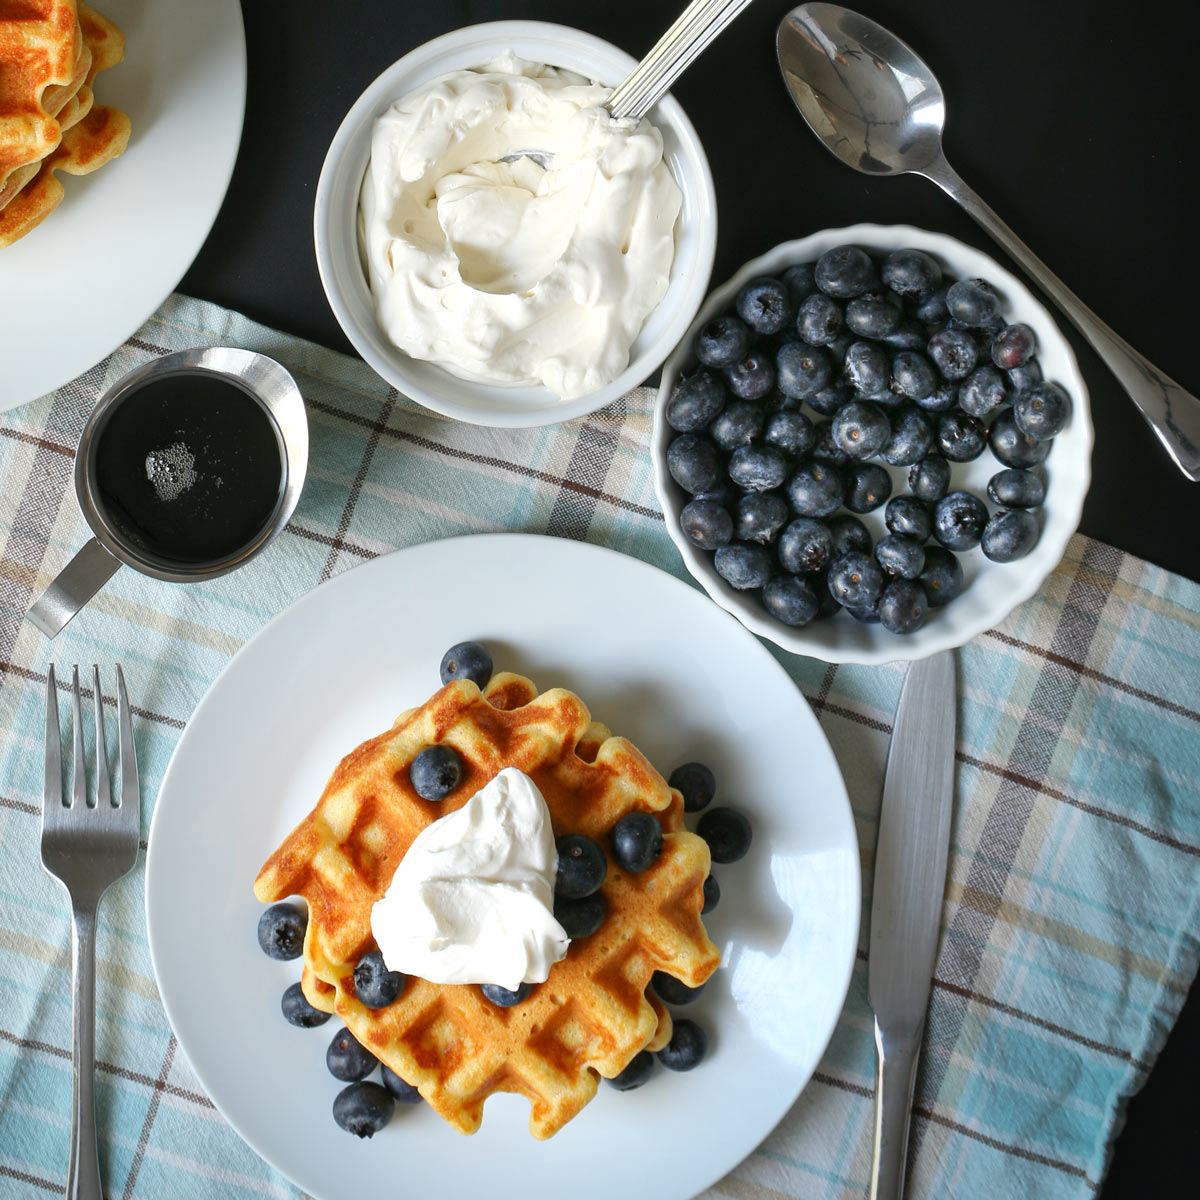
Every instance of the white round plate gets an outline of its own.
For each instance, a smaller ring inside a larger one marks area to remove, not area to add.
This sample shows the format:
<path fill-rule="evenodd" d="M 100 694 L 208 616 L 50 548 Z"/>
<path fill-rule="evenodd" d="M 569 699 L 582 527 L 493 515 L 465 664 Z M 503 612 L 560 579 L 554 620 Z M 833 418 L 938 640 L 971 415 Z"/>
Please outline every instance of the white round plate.
<path fill-rule="evenodd" d="M 218 1109 L 257 1152 L 314 1197 L 405 1193 L 529 1200 L 565 1189 L 579 1200 L 632 1193 L 669 1199 L 694 1195 L 750 1153 L 786 1112 L 818 1063 L 842 1008 L 856 950 L 860 895 L 857 842 L 846 791 L 828 743 L 800 692 L 761 644 L 695 589 L 640 561 L 583 543 L 501 533 L 428 543 L 371 561 L 319 587 L 280 615 L 238 653 L 199 705 L 176 748 L 158 798 L 149 839 L 146 904 L 150 948 L 161 997 L 181 1046 Z M 487 1102 L 481 1131 L 464 1138 L 426 1107 L 400 1106 L 391 1124 L 369 1141 L 358 1141 L 334 1125 L 330 1106 L 341 1085 L 327 1073 L 323 1054 L 338 1024 L 302 1031 L 283 1021 L 278 1000 L 301 966 L 268 960 L 257 946 L 253 880 L 266 857 L 313 805 L 340 757 L 436 691 L 444 649 L 468 637 L 488 643 L 498 667 L 527 674 L 541 689 L 562 685 L 582 695 L 594 716 L 636 743 L 665 772 L 688 760 L 707 760 L 718 776 L 718 797 L 749 814 L 755 841 L 744 860 L 715 869 L 723 896 L 705 923 L 722 952 L 722 966 L 689 1010 L 711 1035 L 710 1055 L 696 1070 L 680 1075 L 660 1068 L 643 1088 L 622 1094 L 603 1084 L 593 1102 L 547 1142 L 531 1138 L 525 1098 L 498 1094 Z"/>
<path fill-rule="evenodd" d="M 132 132 L 126 152 L 88 177 L 60 176 L 66 193 L 58 208 L 24 238 L 0 251 L 0 323 L 5 343 L 0 412 L 29 402 L 75 378 L 119 346 L 171 292 L 195 258 L 215 220 L 231 176 L 241 136 L 246 90 L 246 48 L 239 0 L 158 0 L 100 0 L 98 8 L 121 28 L 126 38 L 125 61 L 97 76 L 96 101 L 122 109 L 131 118 Z"/>

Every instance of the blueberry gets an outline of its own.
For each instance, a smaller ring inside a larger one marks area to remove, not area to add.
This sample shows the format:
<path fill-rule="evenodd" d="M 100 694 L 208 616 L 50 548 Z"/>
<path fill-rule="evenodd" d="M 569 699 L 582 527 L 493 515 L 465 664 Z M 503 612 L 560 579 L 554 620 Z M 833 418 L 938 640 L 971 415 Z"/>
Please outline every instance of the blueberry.
<path fill-rule="evenodd" d="M 728 543 L 733 538 L 733 520 L 729 512 L 715 500 L 694 498 L 683 509 L 680 516 L 680 525 L 690 543 L 701 549 L 712 550 Z"/>
<path fill-rule="evenodd" d="M 718 485 L 724 472 L 719 451 L 713 441 L 699 433 L 683 433 L 674 438 L 667 449 L 667 462 L 669 473 L 684 491 L 694 494 L 711 490 Z"/>
<path fill-rule="evenodd" d="M 903 578 L 894 581 L 885 588 L 878 605 L 880 620 L 885 629 L 897 634 L 910 634 L 921 628 L 925 623 L 928 615 L 929 603 L 925 592 L 921 585 L 909 579 Z"/>
<path fill-rule="evenodd" d="M 787 479 L 791 465 L 788 456 L 776 446 L 753 443 L 737 447 L 732 453 L 728 468 L 729 477 L 740 487 L 757 492 L 765 491 L 781 486 Z"/>
<path fill-rule="evenodd" d="M 812 395 L 806 398 L 810 407 L 823 416 L 831 416 L 844 404 L 850 401 L 854 396 L 848 385 L 841 383 L 836 383 L 818 391 Z"/>
<path fill-rule="evenodd" d="M 992 423 L 989 434 L 989 444 L 994 455 L 1005 466 L 1016 468 L 1027 468 L 1040 464 L 1049 454 L 1052 441 L 1034 441 L 1018 427 L 1011 410 L 1004 410 Z"/>
<path fill-rule="evenodd" d="M 927 351 L 944 378 L 951 381 L 959 381 L 970 375 L 979 363 L 979 349 L 973 336 L 966 330 L 947 328 L 936 332 L 929 340 Z"/>
<path fill-rule="evenodd" d="M 839 514 L 827 522 L 832 544 L 832 557 L 838 557 L 850 551 L 869 553 L 872 545 L 871 535 L 864 523 L 856 517 L 848 514 Z"/>
<path fill-rule="evenodd" d="M 958 401 L 962 409 L 971 416 L 982 419 L 987 417 L 1008 402 L 1008 390 L 1005 376 L 994 365 L 985 364 L 978 367 L 959 387 Z"/>
<path fill-rule="evenodd" d="M 805 517 L 798 517 L 790 522 L 781 533 L 777 548 L 777 556 L 784 569 L 793 574 L 803 574 L 823 570 L 833 555 L 833 545 L 829 527 L 821 521 Z"/>
<path fill-rule="evenodd" d="M 299 957 L 302 952 L 308 920 L 307 910 L 291 903 L 278 903 L 271 906 L 261 914 L 257 926 L 257 936 L 260 947 L 269 957 L 281 961 L 287 961 Z"/>
<path fill-rule="evenodd" d="M 702 1028 L 687 1017 L 675 1021 L 671 1041 L 656 1054 L 663 1066 L 676 1071 L 687 1071 L 697 1066 L 704 1058 L 707 1048 L 707 1039 Z"/>
<path fill-rule="evenodd" d="M 705 366 L 717 368 L 730 366 L 744 358 L 749 346 L 749 331 L 744 323 L 734 316 L 726 314 L 715 318 L 702 327 L 695 338 L 694 351 L 696 358 Z"/>
<path fill-rule="evenodd" d="M 718 574 L 737 591 L 763 587 L 772 573 L 771 555 L 761 546 L 735 542 L 717 549 L 714 556 L 714 567 Z"/>
<path fill-rule="evenodd" d="M 928 333 L 924 325 L 918 321 L 903 318 L 896 330 L 880 339 L 887 346 L 896 350 L 916 350 L 923 351 L 927 345 Z"/>
<path fill-rule="evenodd" d="M 668 780 L 669 786 L 680 791 L 683 797 L 685 811 L 694 812 L 703 810 L 712 800 L 715 794 L 716 782 L 713 773 L 707 766 L 698 762 L 688 762 L 673 770 Z"/>
<path fill-rule="evenodd" d="M 865 459 L 877 454 L 883 449 L 891 435 L 891 425 L 886 413 L 875 404 L 854 400 L 842 407 L 833 417 L 832 434 L 836 445 L 848 456 L 855 459 Z"/>
<path fill-rule="evenodd" d="M 892 489 L 891 477 L 883 467 L 874 463 L 858 463 L 848 468 L 846 476 L 846 488 L 843 501 L 846 508 L 855 513 L 867 513 L 875 510 L 888 500 Z"/>
<path fill-rule="evenodd" d="M 871 605 L 863 607 L 848 607 L 844 609 L 853 619 L 865 624 L 876 624 L 880 623 L 879 606 L 879 601 L 875 600 Z"/>
<path fill-rule="evenodd" d="M 863 551 L 849 551 L 834 559 L 829 569 L 828 584 L 830 592 L 844 607 L 857 608 L 869 607 L 877 600 L 884 586 L 883 572 L 873 558 Z"/>
<path fill-rule="evenodd" d="M 607 912 L 607 904 L 602 892 L 598 892 L 580 899 L 567 899 L 556 895 L 554 900 L 553 915 L 571 940 L 588 937 L 597 931 L 603 923 Z"/>
<path fill-rule="evenodd" d="M 705 984 L 703 983 L 696 987 L 689 987 L 669 973 L 662 971 L 654 971 L 650 982 L 659 998 L 668 1004 L 677 1005 L 685 1005 L 695 1000 L 704 990 Z"/>
<path fill-rule="evenodd" d="M 296 982 L 289 986 L 281 996 L 281 1010 L 284 1017 L 290 1024 L 302 1028 L 313 1028 L 321 1025 L 328 1021 L 331 1014 L 312 1006 L 305 997 L 300 983 Z"/>
<path fill-rule="evenodd" d="M 948 549 L 959 551 L 970 549 L 978 545 L 988 518 L 987 508 L 977 496 L 965 491 L 956 491 L 950 493 L 937 503 L 934 513 L 933 530 L 935 538 Z"/>
<path fill-rule="evenodd" d="M 759 404 L 738 400 L 729 404 L 714 420 L 709 428 L 709 435 L 718 448 L 728 454 L 740 446 L 748 444 L 760 435 L 765 425 L 766 412 Z"/>
<path fill-rule="evenodd" d="M 738 315 L 749 328 L 762 335 L 772 335 L 781 332 L 792 320 L 794 312 L 793 301 L 786 284 L 775 278 L 761 278 L 749 282 L 740 289 L 735 300 L 735 307 Z"/>
<path fill-rule="evenodd" d="M 524 1000 L 532 988 L 532 984 L 522 981 L 514 991 L 495 984 L 482 984 L 480 990 L 484 997 L 492 1004 L 498 1007 L 512 1007 Z"/>
<path fill-rule="evenodd" d="M 891 375 L 892 384 L 899 393 L 912 399 L 920 401 L 932 396 L 937 388 L 938 380 L 933 363 L 923 354 L 915 350 L 901 350 L 895 356 L 892 362 Z"/>
<path fill-rule="evenodd" d="M 931 606 L 939 606 L 947 604 L 961 593 L 964 582 L 963 568 L 956 555 L 938 545 L 925 546 L 925 566 L 919 578 Z"/>
<path fill-rule="evenodd" d="M 935 502 L 943 497 L 948 489 L 951 473 L 949 462 L 938 454 L 932 454 L 927 456 L 910 469 L 908 480 L 909 486 L 914 496 L 924 501 Z"/>
<path fill-rule="evenodd" d="M 832 514 L 841 506 L 844 483 L 842 475 L 836 464 L 815 459 L 800 465 L 787 483 L 788 497 L 794 511 L 801 516 L 820 517 Z"/>
<path fill-rule="evenodd" d="M 770 579 L 763 589 L 762 596 L 763 604 L 769 614 L 788 626 L 799 627 L 806 625 L 817 616 L 819 606 L 816 595 L 809 583 L 793 574 L 781 574 Z"/>
<path fill-rule="evenodd" d="M 421 1103 L 422 1098 L 418 1088 L 414 1085 L 410 1084 L 385 1064 L 381 1068 L 381 1076 L 384 1086 L 397 1102 L 407 1104 Z"/>
<path fill-rule="evenodd" d="M 378 1061 L 375 1056 L 358 1042 L 348 1028 L 344 1027 L 334 1037 L 326 1051 L 326 1061 L 328 1069 L 333 1076 L 345 1082 L 350 1082 L 363 1079 L 374 1069 Z"/>
<path fill-rule="evenodd" d="M 755 492 L 742 497 L 738 503 L 735 515 L 735 529 L 737 538 L 742 541 L 770 544 L 774 541 L 790 515 L 788 503 L 779 492 Z"/>
<path fill-rule="evenodd" d="M 706 810 L 697 823 L 696 832 L 708 845 L 713 863 L 727 864 L 739 860 L 747 853 L 752 839 L 752 831 L 749 821 L 740 811 L 727 807 L 716 807 Z"/>
<path fill-rule="evenodd" d="M 583 834 L 573 833 L 560 836 L 556 839 L 557 863 L 555 886 L 555 894 L 568 899 L 579 899 L 595 893 L 603 883 L 607 870 L 607 860 L 601 846 L 593 839 Z"/>
<path fill-rule="evenodd" d="M 1000 369 L 1009 370 L 1025 366 L 1036 352 L 1037 346 L 1034 331 L 1026 324 L 1019 323 L 1005 327 L 993 341 L 991 347 L 992 362 Z"/>
<path fill-rule="evenodd" d="M 889 501 L 885 513 L 885 524 L 891 534 L 911 538 L 924 543 L 932 534 L 932 513 L 927 503 L 914 496 L 900 496 Z"/>
<path fill-rule="evenodd" d="M 885 257 L 881 267 L 881 278 L 885 285 L 903 298 L 919 300 L 936 292 L 941 283 L 942 275 L 940 267 L 932 257 L 923 251 L 914 249 L 901 249 Z"/>
<path fill-rule="evenodd" d="M 775 446 L 794 458 L 798 459 L 808 454 L 815 444 L 816 437 L 811 420 L 800 412 L 787 410 L 774 413 L 768 418 L 762 439 L 769 445 Z"/>
<path fill-rule="evenodd" d="M 714 875 L 710 874 L 705 878 L 703 886 L 703 902 L 701 910 L 702 915 L 711 911 L 719 904 L 720 894 L 720 887 Z"/>
<path fill-rule="evenodd" d="M 339 1092 L 333 1103 L 333 1116 L 339 1127 L 360 1138 L 369 1138 L 386 1126 L 394 1114 L 395 1100 L 389 1091 L 382 1085 L 372 1082 L 354 1082 Z"/>
<path fill-rule="evenodd" d="M 463 776 L 463 761 L 452 747 L 444 745 L 436 745 L 423 748 L 413 760 L 409 768 L 410 781 L 417 794 L 428 801 L 440 801 L 458 786 Z"/>
<path fill-rule="evenodd" d="M 997 317 L 999 306 L 999 295 L 992 286 L 982 279 L 968 279 L 952 283 L 947 292 L 946 305 L 950 316 L 964 325 L 974 328 L 985 327 Z"/>
<path fill-rule="evenodd" d="M 780 347 L 776 356 L 777 382 L 779 390 L 787 397 L 794 399 L 804 399 L 810 397 L 828 385 L 833 375 L 833 363 L 828 353 L 820 347 L 808 346 L 801 342 L 789 342 Z"/>
<path fill-rule="evenodd" d="M 626 814 L 617 821 L 612 830 L 611 841 L 613 856 L 619 867 L 632 873 L 640 873 L 649 868 L 658 857 L 662 847 L 663 837 L 661 825 L 655 816 L 647 812 L 635 811 Z"/>
<path fill-rule="evenodd" d="M 889 534 L 880 540 L 875 547 L 875 556 L 877 561 L 887 575 L 894 576 L 909 580 L 917 579 L 924 568 L 925 560 L 925 552 L 920 542 L 913 538 L 893 534 Z"/>
<path fill-rule="evenodd" d="M 477 641 L 464 641 L 450 648 L 443 657 L 440 664 L 440 677 L 443 684 L 462 678 L 470 679 L 481 689 L 485 687 L 493 674 L 493 660 L 489 651 Z"/>
<path fill-rule="evenodd" d="M 883 448 L 882 456 L 890 465 L 905 466 L 915 464 L 927 455 L 933 444 L 933 431 L 928 421 L 917 408 L 905 408 L 892 418 L 890 438 Z"/>
<path fill-rule="evenodd" d="M 816 290 L 813 265 L 809 263 L 791 265 L 782 273 L 781 280 L 787 286 L 791 299 L 797 304 Z"/>
<path fill-rule="evenodd" d="M 842 611 L 842 607 L 830 591 L 828 584 L 828 570 L 816 573 L 808 577 L 810 583 L 818 599 L 818 614 L 816 619 L 827 619 L 836 615 Z"/>
<path fill-rule="evenodd" d="M 936 447 L 943 457 L 952 462 L 967 462 L 979 457 L 983 452 L 987 444 L 985 427 L 979 419 L 960 410 L 938 415 L 935 430 Z"/>
<path fill-rule="evenodd" d="M 1021 509 L 999 511 L 991 517 L 983 531 L 981 547 L 986 557 L 995 562 L 1006 563 L 1023 557 L 1030 552 L 1038 540 L 1039 532 L 1037 519 L 1031 512 Z"/>
<path fill-rule="evenodd" d="M 607 1083 L 618 1091 L 625 1091 L 632 1090 L 641 1086 L 649 1079 L 654 1067 L 654 1055 L 649 1051 L 644 1050 L 636 1054 L 626 1067 L 615 1076 L 606 1079 Z"/>
<path fill-rule="evenodd" d="M 354 968 L 353 976 L 355 993 L 362 1004 L 371 1009 L 385 1008 L 396 1001 L 406 982 L 406 977 L 402 972 L 388 971 L 380 950 L 374 950 L 362 956 Z"/>
<path fill-rule="evenodd" d="M 948 285 L 942 285 L 918 302 L 914 312 L 917 319 L 929 325 L 940 325 L 948 319 L 949 313 L 946 302 Z"/>
<path fill-rule="evenodd" d="M 827 251 L 818 258 L 814 270 L 814 278 L 817 285 L 827 295 L 842 299 L 857 297 L 877 287 L 879 282 L 874 264 L 866 252 L 856 246 L 844 245 Z"/>
<path fill-rule="evenodd" d="M 851 460 L 837 444 L 833 436 L 833 424 L 832 420 L 817 422 L 814 426 L 815 442 L 811 455 L 815 459 L 822 459 L 829 463 L 839 466 L 844 465 Z"/>
<path fill-rule="evenodd" d="M 729 391 L 737 398 L 745 400 L 757 400 L 769 394 L 775 386 L 776 378 L 775 367 L 769 356 L 761 352 L 753 352 L 745 358 L 725 369 L 725 377 Z"/>
<path fill-rule="evenodd" d="M 850 347 L 855 339 L 853 334 L 848 331 L 844 331 L 823 347 L 829 356 L 834 368 L 835 374 L 843 368 Z"/>
<path fill-rule="evenodd" d="M 870 293 L 850 300 L 846 305 L 845 320 L 847 328 L 858 336 L 879 339 L 894 333 L 900 326 L 902 315 L 899 305 L 892 299 L 884 294 Z"/>
<path fill-rule="evenodd" d="M 999 472 L 990 479 L 987 489 L 989 497 L 997 504 L 1009 508 L 1020 508 L 1027 509 L 1039 506 L 1044 502 L 1046 490 L 1044 481 L 1032 472 L 1013 468 L 1009 468 Z"/>
<path fill-rule="evenodd" d="M 1006 371 L 1010 389 L 1016 394 L 1043 381 L 1043 375 L 1040 365 L 1036 359 L 1031 359 L 1029 362 Z"/>
<path fill-rule="evenodd" d="M 1019 429 L 1028 437 L 1039 442 L 1047 441 L 1057 435 L 1067 425 L 1071 410 L 1070 398 L 1062 387 L 1052 382 L 1043 382 L 1034 385 L 1018 394 L 1013 404 L 1013 417 Z"/>
<path fill-rule="evenodd" d="M 958 401 L 958 386 L 951 382 L 942 380 L 938 383 L 929 395 L 914 399 L 916 405 L 927 412 L 936 413 L 946 412 L 954 408 Z"/>
<path fill-rule="evenodd" d="M 821 347 L 830 345 L 842 334 L 844 327 L 844 309 L 837 301 L 819 291 L 810 295 L 799 305 L 796 321 L 796 329 L 801 338 L 811 347 Z"/>
<path fill-rule="evenodd" d="M 712 422 L 724 406 L 727 397 L 723 381 L 715 374 L 707 370 L 699 370 L 690 376 L 676 383 L 672 391 L 665 410 L 665 417 L 669 425 L 678 432 L 698 432 Z"/>
<path fill-rule="evenodd" d="M 885 390 L 891 381 L 890 366 L 886 352 L 877 344 L 867 341 L 855 341 L 848 348 L 844 365 L 844 374 L 850 386 L 860 392 L 873 393 Z"/>

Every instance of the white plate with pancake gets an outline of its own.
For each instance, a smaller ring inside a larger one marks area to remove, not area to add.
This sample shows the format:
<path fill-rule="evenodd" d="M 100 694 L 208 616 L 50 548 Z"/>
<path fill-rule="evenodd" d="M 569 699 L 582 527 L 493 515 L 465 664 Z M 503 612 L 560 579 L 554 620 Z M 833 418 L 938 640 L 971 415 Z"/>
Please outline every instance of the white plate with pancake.
<path fill-rule="evenodd" d="M 132 334 L 170 293 L 191 264 L 214 222 L 230 181 L 240 141 L 246 93 L 246 47 L 239 0 L 159 0 L 98 0 L 97 8 L 119 26 L 126 37 L 125 60 L 98 76 L 96 101 L 126 111 L 133 126 L 126 152 L 89 176 L 61 176 L 65 197 L 39 226 L 0 253 L 0 412 L 29 402 L 65 384 L 96 364 Z"/>
<path fill-rule="evenodd" d="M 524 1199 L 564 1190 L 581 1200 L 629 1194 L 681 1199 L 701 1191 L 749 1155 L 784 1115 L 813 1073 L 841 1012 L 855 957 L 861 896 L 857 839 L 846 791 L 831 749 L 801 693 L 763 645 L 700 592 L 652 566 L 588 544 L 519 534 L 493 534 L 431 542 L 379 558 L 323 584 L 267 625 L 225 668 L 189 721 L 163 780 L 150 832 L 145 882 L 149 944 L 162 1000 L 181 1046 L 215 1105 L 253 1149 L 314 1197 L 408 1193 Z M 398 1107 L 392 1123 L 367 1142 L 337 1128 L 330 1107 L 342 1085 L 325 1069 L 325 1050 L 340 1022 L 302 1031 L 283 1021 L 279 996 L 299 977 L 300 963 L 270 961 L 257 946 L 253 881 L 264 859 L 314 804 L 338 759 L 439 688 L 438 666 L 446 648 L 469 637 L 487 644 L 498 668 L 526 674 L 542 689 L 563 685 L 582 697 L 594 717 L 634 742 L 666 774 L 685 761 L 705 760 L 717 776 L 717 799 L 748 814 L 755 838 L 745 859 L 715 868 L 722 899 L 704 921 L 722 953 L 722 966 L 687 1011 L 710 1035 L 709 1055 L 694 1071 L 677 1074 L 659 1067 L 643 1087 L 623 1094 L 602 1083 L 596 1098 L 548 1142 L 529 1136 L 527 1100 L 510 1094 L 488 1100 L 480 1132 L 464 1138 L 423 1105 Z"/>

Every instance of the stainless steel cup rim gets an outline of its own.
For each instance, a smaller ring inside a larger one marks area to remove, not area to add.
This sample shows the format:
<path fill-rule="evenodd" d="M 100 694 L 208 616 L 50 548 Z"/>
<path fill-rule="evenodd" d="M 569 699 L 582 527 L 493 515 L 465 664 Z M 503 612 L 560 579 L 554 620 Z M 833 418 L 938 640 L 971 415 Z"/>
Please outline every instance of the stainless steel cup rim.
<path fill-rule="evenodd" d="M 266 355 L 234 347 L 205 347 L 175 352 L 133 368 L 100 397 L 82 432 L 76 453 L 74 480 L 79 506 L 97 541 L 119 561 L 150 577 L 172 582 L 195 582 L 224 575 L 251 560 L 283 529 L 293 513 L 302 490 L 307 469 L 309 436 L 303 397 L 288 370 Z M 212 374 L 238 386 L 260 404 L 271 418 L 279 444 L 284 482 L 272 516 L 252 540 L 232 554 L 211 562 L 184 564 L 148 553 L 132 544 L 105 519 L 103 506 L 96 497 L 95 465 L 97 440 L 121 401 L 148 383 L 171 376 Z"/>

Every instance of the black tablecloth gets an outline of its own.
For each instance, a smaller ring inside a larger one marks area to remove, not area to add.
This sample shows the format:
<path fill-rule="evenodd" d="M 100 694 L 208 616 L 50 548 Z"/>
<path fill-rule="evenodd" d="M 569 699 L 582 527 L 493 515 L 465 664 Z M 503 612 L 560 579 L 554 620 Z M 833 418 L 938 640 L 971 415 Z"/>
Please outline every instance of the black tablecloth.
<path fill-rule="evenodd" d="M 1192 56 L 1200 27 L 1193 4 L 1124 5 L 1113 0 L 1008 0 L 1004 4 L 925 0 L 922 4 L 859 0 L 858 6 L 907 40 L 937 70 L 947 97 L 946 154 L 952 165 L 1097 314 L 1184 386 L 1200 392 L 1195 244 L 1189 227 L 1197 209 L 1187 163 L 1197 146 Z M 339 122 L 363 88 L 391 62 L 426 39 L 467 23 L 517 17 L 557 21 L 589 30 L 640 56 L 673 20 L 684 0 L 446 0 L 441 5 L 399 0 L 242 0 L 248 41 L 249 89 L 243 142 L 224 208 L 180 291 L 232 307 L 273 326 L 350 352 L 321 291 L 312 245 L 312 201 L 324 153 Z M 937 187 L 913 176 L 874 180 L 846 169 L 816 143 L 785 92 L 774 60 L 774 31 L 790 0 L 756 0 L 673 89 L 704 141 L 716 183 L 720 221 L 714 282 L 774 244 L 824 228 L 864 221 L 908 223 L 950 234 L 1007 259 Z M 1184 480 L 1106 367 L 1063 320 L 1089 388 L 1097 436 L 1092 483 L 1081 524 L 1085 533 L 1200 581 L 1200 486 Z M 1200 1052 L 1200 999 L 1196 989 L 1144 1092 L 1133 1102 L 1103 1194 L 1105 1200 L 1171 1194 L 1194 1183 L 1200 1110 L 1191 1070 Z"/>

